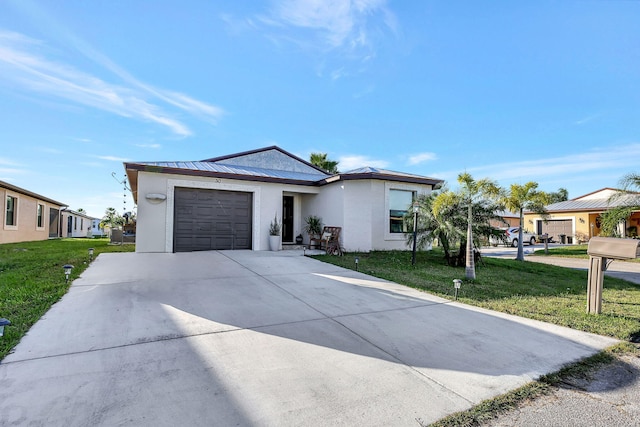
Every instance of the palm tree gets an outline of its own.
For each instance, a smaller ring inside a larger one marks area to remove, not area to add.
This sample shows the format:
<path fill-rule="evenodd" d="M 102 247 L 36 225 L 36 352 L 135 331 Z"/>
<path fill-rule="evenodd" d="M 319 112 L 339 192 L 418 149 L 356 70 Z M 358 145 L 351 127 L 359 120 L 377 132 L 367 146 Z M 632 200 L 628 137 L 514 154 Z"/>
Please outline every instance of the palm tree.
<path fill-rule="evenodd" d="M 327 153 L 311 153 L 310 158 L 310 163 L 322 169 L 330 174 L 335 174 L 339 173 L 337 168 L 339 161 L 334 161 L 327 159 Z"/>
<path fill-rule="evenodd" d="M 473 206 L 479 199 L 486 198 L 494 198 L 498 196 L 500 190 L 497 184 L 493 181 L 487 178 L 476 181 L 469 173 L 465 172 L 458 175 L 458 182 L 461 186 L 460 193 L 463 201 L 467 206 L 468 215 L 467 226 L 466 259 L 466 263 L 465 268 L 466 278 L 472 280 L 476 278 L 475 269 L 473 245 Z"/>
<path fill-rule="evenodd" d="M 535 182 L 528 182 L 524 185 L 516 184 L 511 184 L 509 191 L 503 190 L 499 198 L 499 203 L 503 205 L 506 209 L 512 212 L 519 212 L 519 218 L 518 247 L 516 260 L 524 261 L 523 241 L 522 236 L 524 224 L 524 210 L 529 210 L 541 214 L 544 219 L 547 215 L 545 207 L 549 201 L 549 195 L 541 191 L 537 191 L 538 184 Z"/>
<path fill-rule="evenodd" d="M 623 191 L 628 192 L 640 192 L 640 173 L 629 173 L 623 177 L 620 181 L 621 186 Z M 640 199 L 640 194 L 637 198 Z"/>
<path fill-rule="evenodd" d="M 609 202 L 618 205 L 609 209 L 601 214 L 601 235 L 606 236 L 620 237 L 624 234 L 619 233 L 619 225 L 629 218 L 633 212 L 640 209 L 640 180 L 640 174 L 634 173 L 629 173 L 622 178 L 619 182 L 621 189 L 615 193 L 610 197 Z"/>
<path fill-rule="evenodd" d="M 444 252 L 445 259 L 450 266 L 461 265 L 461 260 L 467 256 L 461 250 L 466 247 L 466 234 L 468 230 L 468 223 L 467 206 L 459 192 L 447 191 L 441 191 L 418 196 L 417 201 L 419 207 L 416 240 L 418 249 L 423 249 L 437 239 Z M 495 229 L 490 225 L 490 221 L 501 219 L 495 213 L 500 210 L 498 206 L 483 199 L 479 199 L 473 203 L 473 239 L 477 241 L 476 236 L 484 236 L 489 237 Z M 414 217 L 412 212 L 408 211 L 404 218 L 407 229 L 412 229 Z M 460 249 L 457 256 L 451 252 L 451 248 L 460 242 Z M 411 246 L 413 242 L 413 233 L 407 233 L 407 245 Z"/>

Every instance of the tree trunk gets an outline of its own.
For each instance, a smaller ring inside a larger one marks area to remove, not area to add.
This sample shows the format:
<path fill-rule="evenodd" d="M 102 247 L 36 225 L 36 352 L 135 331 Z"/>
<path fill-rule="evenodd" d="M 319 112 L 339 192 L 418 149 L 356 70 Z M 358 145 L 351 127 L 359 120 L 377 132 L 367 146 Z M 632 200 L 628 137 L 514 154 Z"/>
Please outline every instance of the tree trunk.
<path fill-rule="evenodd" d="M 468 212 L 468 228 L 467 233 L 466 252 L 466 256 L 465 267 L 466 278 L 471 280 L 475 280 L 476 276 L 475 271 L 475 266 L 473 252 L 473 243 L 472 220 L 472 205 L 473 204 L 469 203 Z"/>
<path fill-rule="evenodd" d="M 523 242 L 522 240 L 523 236 L 523 227 L 524 221 L 523 210 L 521 207 L 520 212 L 520 225 L 518 234 L 518 238 L 517 253 L 516 260 L 523 261 L 524 261 Z"/>

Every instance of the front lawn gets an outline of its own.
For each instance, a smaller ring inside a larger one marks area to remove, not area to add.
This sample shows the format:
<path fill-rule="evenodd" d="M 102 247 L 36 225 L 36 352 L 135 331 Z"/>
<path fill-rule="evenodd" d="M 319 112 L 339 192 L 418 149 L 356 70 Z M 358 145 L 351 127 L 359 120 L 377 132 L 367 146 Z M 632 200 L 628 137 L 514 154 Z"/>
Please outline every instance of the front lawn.
<path fill-rule="evenodd" d="M 640 338 L 640 286 L 620 279 L 605 277 L 604 282 L 602 315 L 591 315 L 586 313 L 587 272 L 528 261 L 522 262 L 509 259 L 483 258 L 482 264 L 476 266 L 476 281 L 470 282 L 465 280 L 465 269 L 449 267 L 445 264 L 442 251 L 436 247 L 432 252 L 418 252 L 415 266 L 411 266 L 411 251 L 379 251 L 367 253 L 349 253 L 342 257 L 325 255 L 314 256 L 319 260 L 355 270 L 355 257 L 359 258 L 358 271 L 429 292 L 453 300 L 454 292 L 453 279 L 463 279 L 458 299 L 465 303 L 503 312 L 626 340 L 636 340 Z"/>
<path fill-rule="evenodd" d="M 66 293 L 72 280 L 77 277 L 87 268 L 89 261 L 88 248 L 94 248 L 94 258 L 103 252 L 128 252 L 136 250 L 134 245 L 110 245 L 108 239 L 64 239 L 6 244 L 0 245 L 0 318 L 7 318 L 12 324 L 5 328 L 4 336 L 0 338 L 0 361 L 4 358 L 36 321 L 56 302 Z M 63 267 L 64 263 L 74 265 L 69 283 L 65 283 Z"/>
<path fill-rule="evenodd" d="M 587 259 L 590 257 L 587 253 L 588 245 L 584 244 L 582 245 L 575 245 L 561 246 L 553 247 L 548 249 L 548 253 L 545 253 L 544 249 L 537 249 L 533 255 L 540 256 L 548 256 L 559 257 L 572 258 Z M 640 258 L 630 260 L 626 260 L 623 262 L 640 262 Z"/>

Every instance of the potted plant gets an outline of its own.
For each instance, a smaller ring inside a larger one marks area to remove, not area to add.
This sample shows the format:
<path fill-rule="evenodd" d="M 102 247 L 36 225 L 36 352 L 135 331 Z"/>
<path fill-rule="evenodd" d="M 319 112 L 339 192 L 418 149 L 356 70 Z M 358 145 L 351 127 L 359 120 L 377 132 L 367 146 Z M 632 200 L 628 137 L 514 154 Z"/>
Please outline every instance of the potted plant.
<path fill-rule="evenodd" d="M 305 218 L 305 225 L 303 230 L 308 234 L 310 238 L 318 238 L 322 231 L 322 221 L 319 217 L 312 215 Z"/>
<path fill-rule="evenodd" d="M 278 251 L 280 248 L 280 235 L 281 225 L 277 219 L 277 212 L 273 221 L 271 221 L 269 229 L 269 247 L 271 251 Z"/>
<path fill-rule="evenodd" d="M 315 246 L 319 245 L 319 241 L 322 230 L 322 221 L 320 217 L 314 215 L 310 215 L 304 219 L 305 225 L 303 229 L 309 236 L 309 246 L 310 250 L 315 244 Z"/>

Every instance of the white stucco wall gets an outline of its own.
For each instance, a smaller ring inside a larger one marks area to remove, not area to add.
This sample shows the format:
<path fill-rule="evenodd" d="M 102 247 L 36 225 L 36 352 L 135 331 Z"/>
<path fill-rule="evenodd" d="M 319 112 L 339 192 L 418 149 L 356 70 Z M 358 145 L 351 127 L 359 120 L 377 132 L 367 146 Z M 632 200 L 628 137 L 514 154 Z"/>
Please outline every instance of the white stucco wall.
<path fill-rule="evenodd" d="M 338 226 L 342 227 L 341 236 L 342 245 L 346 251 L 393 250 L 400 250 L 407 249 L 405 234 L 389 233 L 389 191 L 393 189 L 413 191 L 419 194 L 428 194 L 432 191 L 430 185 L 409 184 L 378 180 L 365 180 L 339 181 L 323 186 L 319 195 L 303 197 L 303 217 L 314 215 L 321 217 L 324 225 Z"/>
<path fill-rule="evenodd" d="M 173 252 L 173 246 L 174 196 L 176 187 L 249 192 L 253 194 L 252 228 L 253 232 L 252 243 L 253 250 L 268 250 L 268 228 L 275 215 L 282 221 L 282 194 L 311 194 L 320 192 L 316 187 L 234 180 L 214 178 L 177 175 L 169 175 L 147 172 L 138 172 L 138 181 L 136 251 L 141 252 Z M 146 197 L 150 194 L 158 194 L 166 196 L 166 200 L 150 200 Z M 294 222 L 299 228 L 302 221 L 299 208 Z"/>

